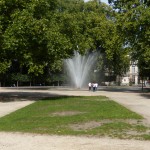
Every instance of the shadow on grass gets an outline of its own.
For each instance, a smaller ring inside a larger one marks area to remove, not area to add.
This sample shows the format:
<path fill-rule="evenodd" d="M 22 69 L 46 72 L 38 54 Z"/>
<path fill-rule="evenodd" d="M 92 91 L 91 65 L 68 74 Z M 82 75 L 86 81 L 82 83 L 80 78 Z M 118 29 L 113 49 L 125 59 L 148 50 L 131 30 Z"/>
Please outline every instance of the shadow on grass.
<path fill-rule="evenodd" d="M 58 100 L 63 98 L 78 97 L 83 97 L 81 96 L 73 96 L 58 94 L 49 93 L 47 92 L 48 93 L 44 92 L 45 93 L 41 92 L 23 92 L 19 91 L 17 92 L 12 91 L 10 92 L 1 92 L 0 95 L 0 102 L 6 102 L 21 101 L 25 101 L 29 100 L 31 101 L 46 100 Z"/>
<path fill-rule="evenodd" d="M 33 101 L 31 100 L 35 101 L 43 99 L 44 101 L 44 99 L 46 100 L 48 98 L 62 96 L 60 95 L 48 93 L 36 92 L 23 92 L 19 91 L 21 92 L 1 92 L 0 95 L 0 102 L 4 102 L 17 101 L 24 101 L 29 100 Z"/>
<path fill-rule="evenodd" d="M 20 101 L 33 100 L 33 101 L 38 100 L 42 100 L 51 99 L 51 97 L 57 97 L 57 100 L 59 96 L 60 97 L 62 98 L 63 96 L 67 97 L 71 97 L 64 94 L 53 94 L 50 89 L 46 87 L 47 88 L 41 88 L 41 86 L 39 90 L 39 88 L 25 88 L 31 91 L 27 91 L 23 88 L 17 88 L 18 91 L 15 91 L 16 88 L 15 88 L 12 89 L 11 87 L 12 91 L 7 91 L 7 88 L 5 88 L 6 90 L 6 92 L 0 92 L 0 102 Z M 143 97 L 149 99 L 150 99 L 150 93 L 146 91 L 142 91 L 141 87 L 119 87 L 121 86 L 113 87 L 104 87 L 100 86 L 99 91 L 119 92 L 130 93 L 138 93 Z M 64 90 L 63 88 L 57 89 L 54 88 L 54 90 L 62 91 L 62 90 L 66 91 L 66 87 Z M 35 89 L 34 90 L 34 91 L 31 90 Z M 74 91 L 74 90 L 75 89 L 71 90 Z M 80 91 L 82 90 L 77 90 Z M 8 89 L 10 89 L 9 87 Z M 13 90 L 14 89 L 14 92 Z M 75 90 L 76 92 L 76 89 Z M 39 91 L 40 90 L 42 91 Z"/>

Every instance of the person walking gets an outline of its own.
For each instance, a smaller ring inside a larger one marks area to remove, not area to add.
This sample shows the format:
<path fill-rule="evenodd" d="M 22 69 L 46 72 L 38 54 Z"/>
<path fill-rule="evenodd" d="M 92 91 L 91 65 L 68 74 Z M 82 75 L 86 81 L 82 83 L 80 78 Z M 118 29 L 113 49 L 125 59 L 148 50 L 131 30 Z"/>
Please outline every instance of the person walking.
<path fill-rule="evenodd" d="M 91 86 L 92 86 L 91 82 L 89 82 L 88 87 L 89 87 L 89 91 L 91 91 Z"/>
<path fill-rule="evenodd" d="M 93 92 L 95 92 L 96 88 L 96 83 L 94 81 L 93 86 Z"/>
<path fill-rule="evenodd" d="M 97 92 L 98 84 L 98 83 L 95 83 L 95 89 Z"/>

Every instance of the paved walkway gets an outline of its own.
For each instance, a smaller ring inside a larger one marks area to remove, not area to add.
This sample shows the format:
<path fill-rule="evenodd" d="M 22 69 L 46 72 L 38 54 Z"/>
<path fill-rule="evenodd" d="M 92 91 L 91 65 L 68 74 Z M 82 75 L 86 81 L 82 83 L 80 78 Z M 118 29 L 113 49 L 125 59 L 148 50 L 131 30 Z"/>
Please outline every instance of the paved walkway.
<path fill-rule="evenodd" d="M 0 150 L 14 150 L 18 149 L 25 150 L 78 150 L 149 150 L 150 141 L 123 140 L 104 138 L 92 138 L 84 137 L 62 136 L 54 136 L 42 135 L 30 134 L 12 133 L 0 132 Z M 0 116 L 3 116 L 9 113 L 34 102 L 33 100 L 35 99 L 52 96 L 57 95 L 82 95 L 87 96 L 104 95 L 114 100 L 132 110 L 144 116 L 147 120 L 150 125 L 150 95 L 145 93 L 145 94 L 134 92 L 126 91 L 122 92 L 110 91 L 99 91 L 95 92 L 83 91 L 53 90 L 38 90 L 10 89 L 6 89 L 0 88 L 0 100 L 6 98 L 10 100 L 19 98 L 22 101 L 8 102 L 0 102 Z"/>

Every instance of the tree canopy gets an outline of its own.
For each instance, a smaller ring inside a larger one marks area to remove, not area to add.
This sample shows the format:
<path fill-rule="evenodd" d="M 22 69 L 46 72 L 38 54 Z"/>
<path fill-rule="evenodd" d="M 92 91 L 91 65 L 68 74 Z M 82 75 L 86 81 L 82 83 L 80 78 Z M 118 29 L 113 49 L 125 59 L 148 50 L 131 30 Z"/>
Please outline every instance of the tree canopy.
<path fill-rule="evenodd" d="M 0 55 L 2 59 L 0 61 L 0 73 L 4 73 L 11 65 L 14 60 L 19 62 L 21 67 L 26 67 L 29 74 L 34 74 L 36 75 L 44 73 L 45 66 L 51 70 L 61 70 L 62 66 L 62 60 L 66 58 L 70 57 L 74 54 L 74 50 L 76 50 L 83 54 L 88 51 L 97 51 L 103 54 L 108 65 L 106 67 L 114 71 L 116 75 L 120 75 L 124 73 L 128 63 L 128 59 L 126 59 L 127 51 L 124 47 L 125 41 L 130 41 L 130 45 L 134 43 L 130 39 L 137 34 L 129 34 L 131 29 L 130 24 L 126 23 L 123 27 L 118 21 L 122 21 L 126 20 L 126 12 L 119 11 L 124 15 L 123 20 L 119 17 L 118 12 L 114 11 L 111 7 L 99 1 L 95 0 L 84 2 L 84 0 L 14 0 L 1 0 L 0 5 Z M 131 35 L 127 38 L 124 33 L 119 30 L 124 31 L 123 28 L 127 28 L 128 34 Z M 120 5 L 116 5 L 116 1 L 110 1 L 118 10 Z M 149 54 L 145 53 L 146 56 L 148 60 Z M 139 27 L 137 24 L 135 28 Z M 118 59 L 120 62 L 118 65 Z"/>
<path fill-rule="evenodd" d="M 118 13 L 119 14 L 118 21 L 118 22 L 120 22 L 119 28 L 121 33 L 122 31 L 124 35 L 126 40 L 126 45 L 131 48 L 130 56 L 131 54 L 133 60 L 138 60 L 138 64 L 140 69 L 140 71 L 149 72 L 150 75 L 150 31 L 149 25 L 150 27 L 150 1 L 146 0 L 134 0 L 130 1 L 126 0 L 109 0 L 109 2 Z M 144 75 L 148 76 L 147 74 Z M 145 65 L 140 65 L 143 64 Z M 148 71 L 143 71 L 146 70 Z"/>
<path fill-rule="evenodd" d="M 0 39 L 1 45 L 1 55 L 3 59 L 2 62 L 17 59 L 21 65 L 25 65 L 29 67 L 29 72 L 41 72 L 43 67 L 47 65 L 56 66 L 57 60 L 60 60 L 69 57 L 78 46 L 81 52 L 84 52 L 85 50 L 95 46 L 100 43 L 96 43 L 94 38 L 98 38 L 101 39 L 101 43 L 105 43 L 103 41 L 107 36 L 103 30 L 106 30 L 109 23 L 105 13 L 109 12 L 108 7 L 104 6 L 98 6 L 98 3 L 92 2 L 86 3 L 82 0 L 73 0 L 69 1 L 65 0 L 64 1 L 56 0 L 43 0 L 39 1 L 35 0 L 27 0 L 29 1 L 21 0 L 2 0 L 0 4 L 0 29 L 1 35 Z"/>

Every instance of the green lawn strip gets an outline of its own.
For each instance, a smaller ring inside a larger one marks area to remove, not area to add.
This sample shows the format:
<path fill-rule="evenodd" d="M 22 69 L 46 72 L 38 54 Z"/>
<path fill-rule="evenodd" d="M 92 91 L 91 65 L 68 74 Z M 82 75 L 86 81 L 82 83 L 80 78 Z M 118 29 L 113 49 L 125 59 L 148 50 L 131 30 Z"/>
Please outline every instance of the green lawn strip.
<path fill-rule="evenodd" d="M 0 131 L 12 131 L 27 132 L 45 134 L 73 135 L 82 135 L 107 136 L 123 138 L 128 138 L 131 136 L 125 136 L 127 131 L 131 131 L 142 132 L 146 133 L 145 131 L 149 129 L 142 125 L 126 123 L 124 120 L 141 120 L 142 118 L 141 116 L 129 110 L 115 102 L 110 100 L 106 97 L 102 96 L 88 97 L 78 96 L 76 97 L 58 97 L 50 98 L 38 101 L 32 104 L 1 118 L 0 119 Z M 85 123 L 91 122 L 93 121 L 98 122 L 100 125 L 93 128 L 92 127 L 86 129 L 82 128 L 78 130 L 71 128 L 72 125 L 81 125 Z M 147 137 L 144 139 L 150 139 L 147 133 L 142 135 L 140 134 L 136 136 L 135 135 L 130 137 L 136 137 L 140 138 Z M 100 123 L 104 120 L 108 120 L 108 122 Z"/>

